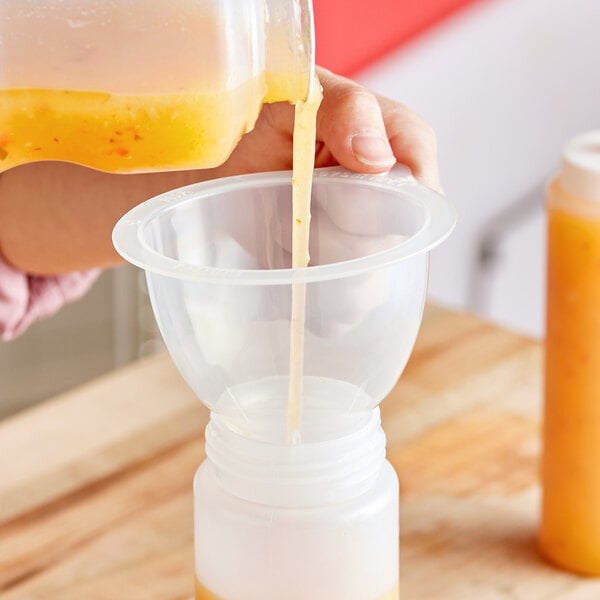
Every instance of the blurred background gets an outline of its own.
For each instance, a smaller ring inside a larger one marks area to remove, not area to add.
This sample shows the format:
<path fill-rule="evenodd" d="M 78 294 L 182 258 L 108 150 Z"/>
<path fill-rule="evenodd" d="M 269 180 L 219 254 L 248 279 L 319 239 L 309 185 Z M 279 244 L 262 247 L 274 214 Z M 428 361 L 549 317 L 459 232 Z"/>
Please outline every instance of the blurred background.
<path fill-rule="evenodd" d="M 600 127 L 600 2 L 591 0 L 371 0 L 314 0 L 318 63 L 357 80 L 376 91 L 407 104 L 431 123 L 437 132 L 442 179 L 446 194 L 459 208 L 459 225 L 449 240 L 431 256 L 430 301 L 456 309 L 472 311 L 493 322 L 539 339 L 544 334 L 545 226 L 543 200 L 545 183 L 558 166 L 561 146 L 576 133 Z M 105 273 L 83 300 L 67 307 L 51 319 L 36 324 L 19 339 L 0 345 L 0 418 L 161 348 L 141 274 L 133 267 L 125 266 Z"/>

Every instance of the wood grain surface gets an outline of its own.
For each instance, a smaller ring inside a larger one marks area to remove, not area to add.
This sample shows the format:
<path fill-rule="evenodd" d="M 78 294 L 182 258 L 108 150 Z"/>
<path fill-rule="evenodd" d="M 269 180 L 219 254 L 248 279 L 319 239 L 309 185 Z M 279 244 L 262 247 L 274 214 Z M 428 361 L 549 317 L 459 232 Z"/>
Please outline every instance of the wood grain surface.
<path fill-rule="evenodd" d="M 203 430 L 209 415 L 186 387 L 167 356 L 159 355 L 132 365 L 0 423 L 0 600 L 190 600 L 193 592 L 192 476 L 203 457 Z M 428 307 L 415 351 L 399 383 L 382 405 L 383 424 L 388 438 L 388 455 L 401 479 L 401 594 L 403 600 L 600 599 L 600 582 L 560 572 L 540 560 L 535 547 L 539 497 L 537 480 L 541 386 L 541 350 L 540 345 L 466 315 Z"/>

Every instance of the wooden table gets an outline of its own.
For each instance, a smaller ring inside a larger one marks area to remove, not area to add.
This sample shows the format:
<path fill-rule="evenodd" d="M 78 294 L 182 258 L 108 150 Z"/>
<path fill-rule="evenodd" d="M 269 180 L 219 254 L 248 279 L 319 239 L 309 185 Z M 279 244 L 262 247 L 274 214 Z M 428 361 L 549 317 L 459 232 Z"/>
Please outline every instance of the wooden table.
<path fill-rule="evenodd" d="M 0 423 L 0 599 L 5 600 L 188 600 L 192 594 L 192 475 L 203 457 L 203 430 L 209 415 L 181 380 L 167 355 L 160 355 L 136 363 Z M 600 582 L 565 574 L 541 562 L 534 548 L 540 491 L 536 482 L 539 448 L 541 349 L 538 344 L 470 317 L 428 307 L 416 349 L 399 384 L 382 406 L 383 422 L 388 438 L 388 453 L 401 479 L 401 583 L 403 600 L 600 599 Z"/>

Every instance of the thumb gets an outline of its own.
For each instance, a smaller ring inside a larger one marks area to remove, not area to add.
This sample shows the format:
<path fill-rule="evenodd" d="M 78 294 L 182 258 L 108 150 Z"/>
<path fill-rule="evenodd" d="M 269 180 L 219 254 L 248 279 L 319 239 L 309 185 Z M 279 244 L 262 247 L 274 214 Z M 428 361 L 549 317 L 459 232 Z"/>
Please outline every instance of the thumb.
<path fill-rule="evenodd" d="M 322 142 L 333 157 L 339 164 L 353 171 L 368 173 L 378 173 L 388 171 L 396 161 L 388 139 L 380 105 L 375 95 L 365 88 L 345 78 L 335 75 L 328 71 L 320 68 L 319 75 L 323 90 L 323 100 L 317 116 L 317 139 Z"/>

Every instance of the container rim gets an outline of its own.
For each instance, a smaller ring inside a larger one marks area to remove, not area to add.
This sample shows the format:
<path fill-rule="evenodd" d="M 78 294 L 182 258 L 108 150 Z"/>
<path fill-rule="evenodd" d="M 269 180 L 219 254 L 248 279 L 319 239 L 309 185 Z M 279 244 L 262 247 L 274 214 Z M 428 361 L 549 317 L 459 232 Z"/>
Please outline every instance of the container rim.
<path fill-rule="evenodd" d="M 357 183 L 366 188 L 390 191 L 401 191 L 415 204 L 421 208 L 424 218 L 421 227 L 412 235 L 391 248 L 362 257 L 346 261 L 294 269 L 236 269 L 191 265 L 163 255 L 150 247 L 141 234 L 148 223 L 179 204 L 192 200 L 256 185 L 269 186 L 291 183 L 291 171 L 277 171 L 235 176 L 197 183 L 169 191 L 143 202 L 129 211 L 118 221 L 113 230 L 112 239 L 116 250 L 125 260 L 149 272 L 173 278 L 209 283 L 241 285 L 283 285 L 295 283 L 309 283 L 350 277 L 392 265 L 398 262 L 429 251 L 447 238 L 455 227 L 457 216 L 454 206 L 442 195 L 418 183 L 405 166 L 397 165 L 385 174 L 372 175 L 351 172 L 341 167 L 331 167 L 315 169 L 313 183 L 333 181 L 349 184 Z"/>

